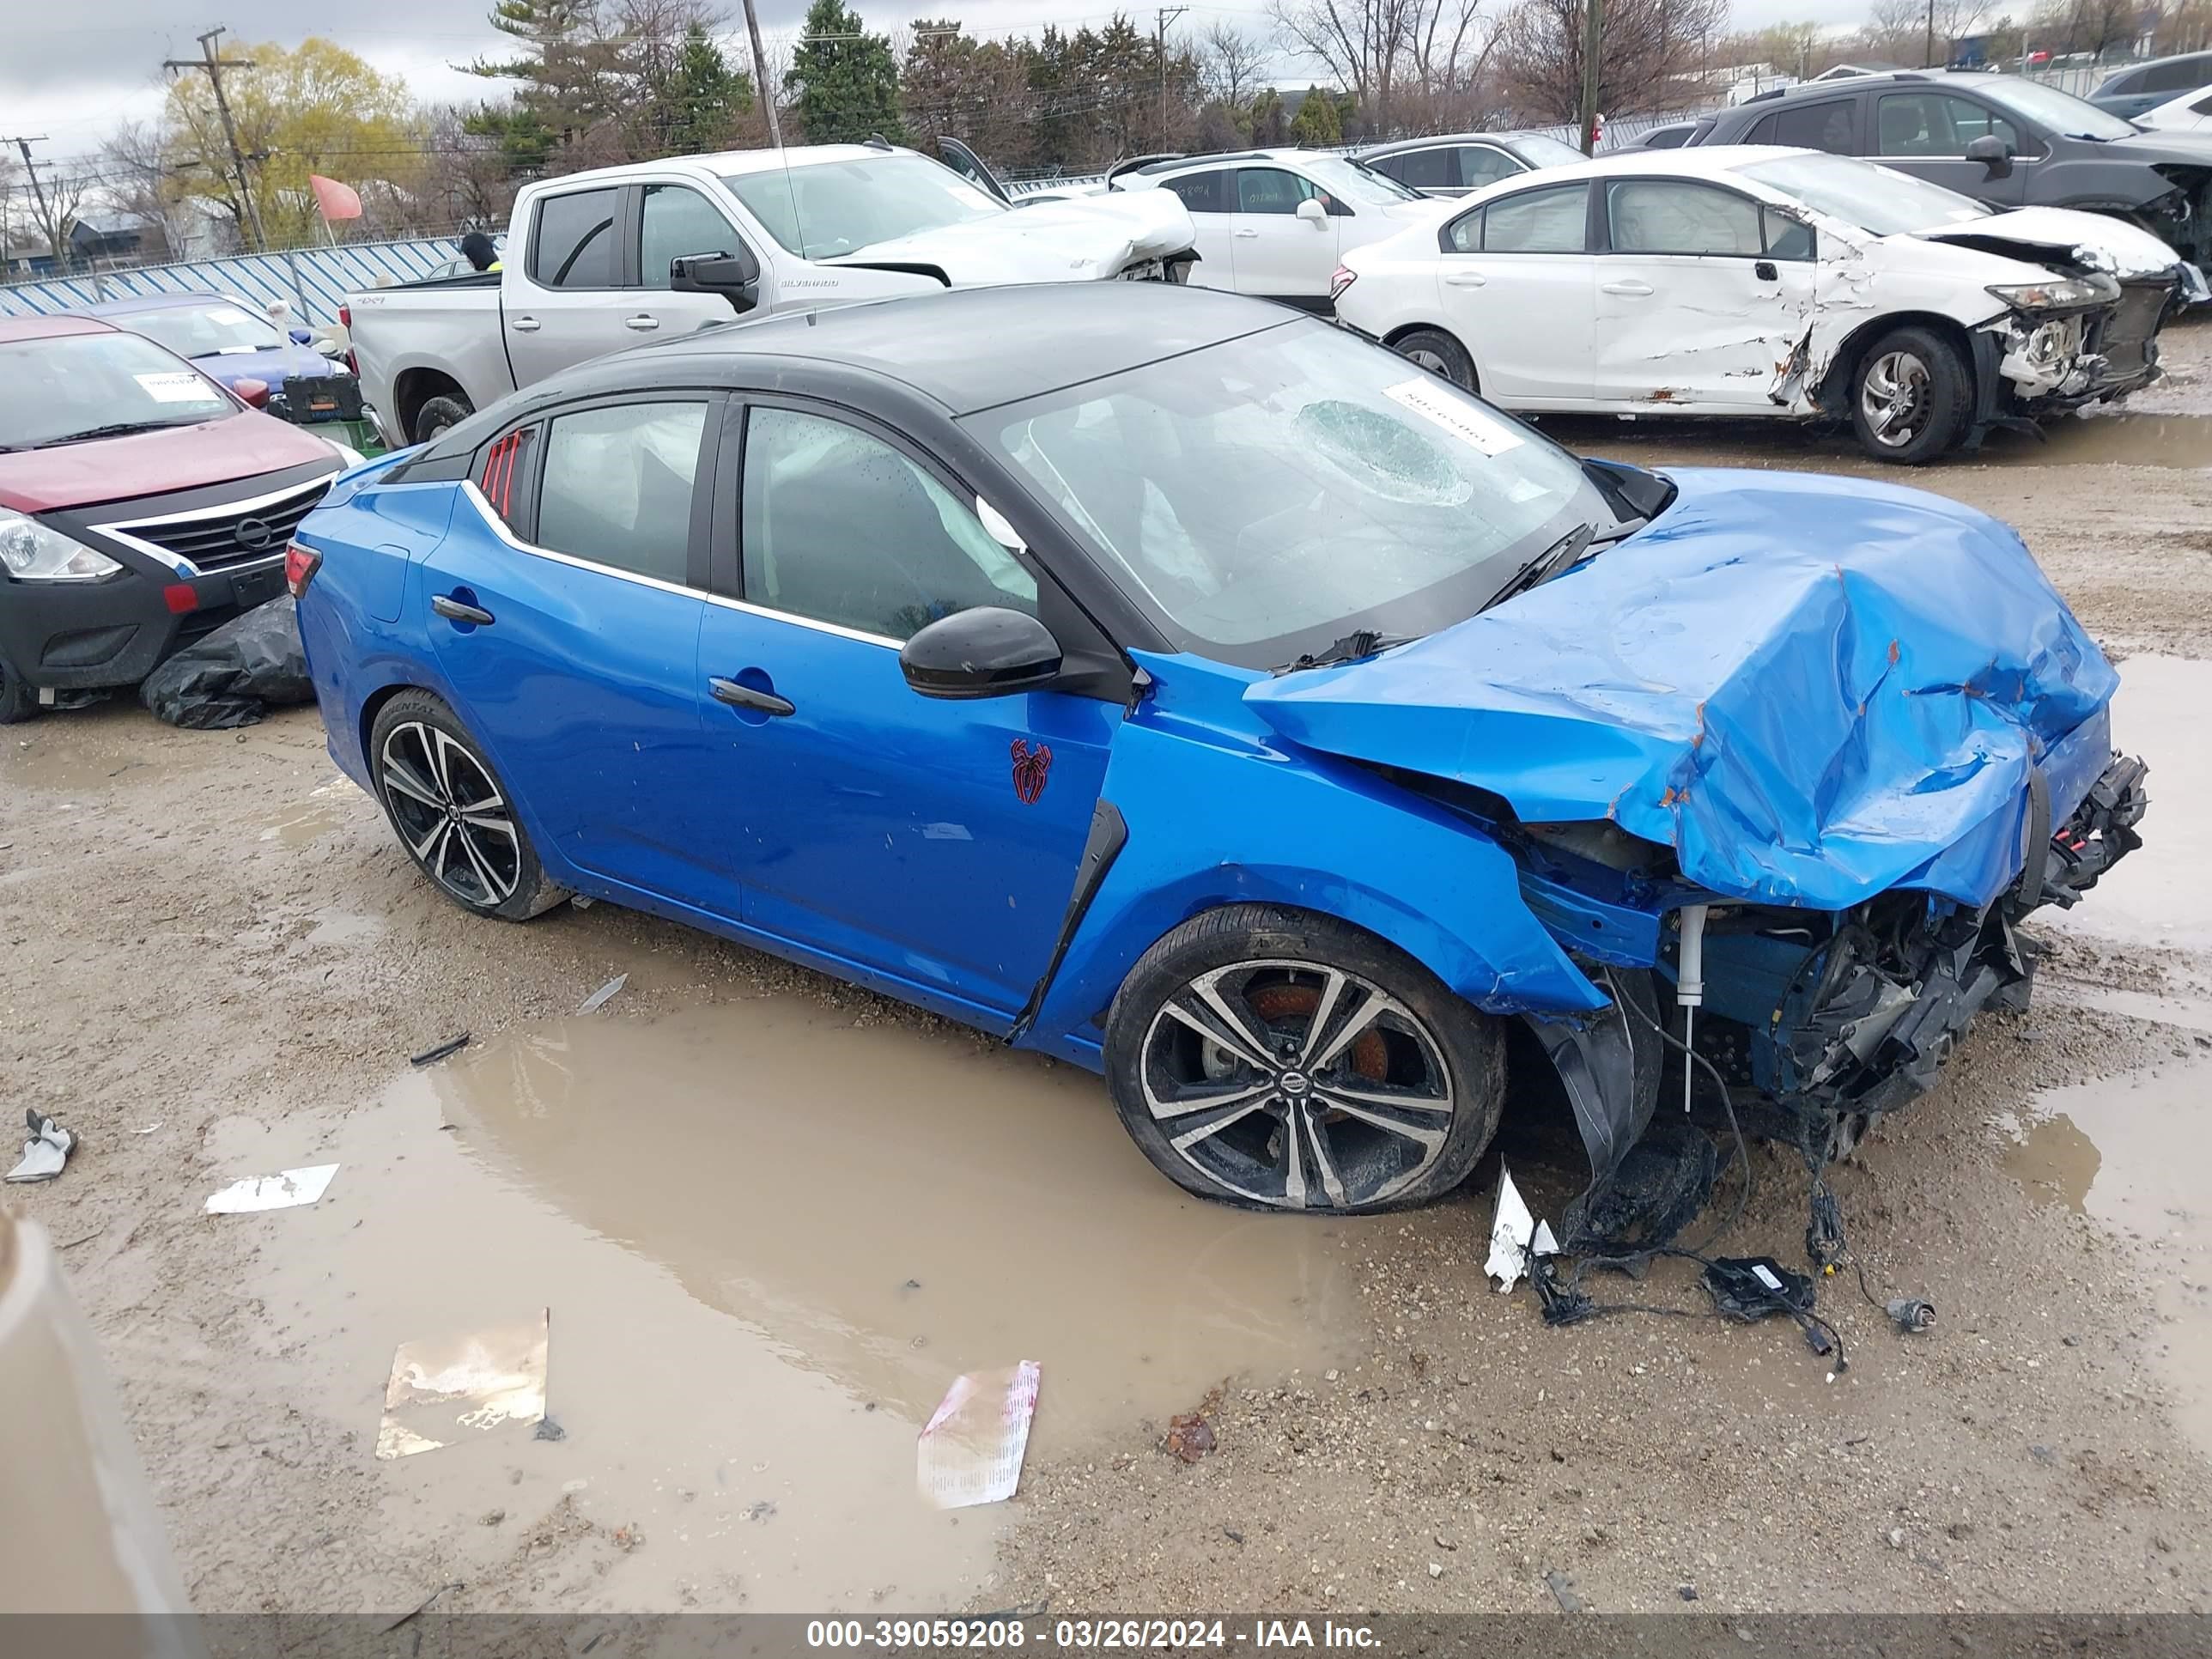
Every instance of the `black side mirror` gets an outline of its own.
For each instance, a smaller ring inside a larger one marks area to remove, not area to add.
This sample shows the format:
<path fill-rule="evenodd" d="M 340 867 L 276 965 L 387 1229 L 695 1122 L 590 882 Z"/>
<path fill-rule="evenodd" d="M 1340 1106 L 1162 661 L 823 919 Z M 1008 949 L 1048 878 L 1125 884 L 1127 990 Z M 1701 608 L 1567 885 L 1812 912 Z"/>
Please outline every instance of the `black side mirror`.
<path fill-rule="evenodd" d="M 671 259 L 669 275 L 671 289 L 680 292 L 720 294 L 728 301 L 735 312 L 741 313 L 757 307 L 759 299 L 760 264 L 750 250 L 741 246 L 735 253 L 716 252 L 680 256 Z"/>
<path fill-rule="evenodd" d="M 1063 652 L 1050 631 L 1036 617 L 1003 607 L 986 606 L 964 610 L 926 626 L 908 641 L 900 653 L 901 667 L 908 685 L 923 696 L 950 700 L 980 699 L 1037 689 L 1058 678 Z"/>
<path fill-rule="evenodd" d="M 2004 178 L 2010 173 L 2013 151 L 2003 141 L 1992 134 L 1981 137 L 1969 142 L 1964 151 L 1964 159 L 1984 164 L 1990 178 Z"/>

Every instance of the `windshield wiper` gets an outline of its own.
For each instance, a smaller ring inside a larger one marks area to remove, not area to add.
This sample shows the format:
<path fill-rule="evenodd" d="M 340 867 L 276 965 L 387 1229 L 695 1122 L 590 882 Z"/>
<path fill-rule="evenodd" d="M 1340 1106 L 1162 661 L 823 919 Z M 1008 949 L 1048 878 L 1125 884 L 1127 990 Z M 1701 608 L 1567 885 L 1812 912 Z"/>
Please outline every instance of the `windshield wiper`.
<path fill-rule="evenodd" d="M 183 424 L 193 424 L 197 422 L 140 421 L 112 423 L 77 431 L 43 441 L 37 447 L 42 448 L 127 435 L 162 429 Z"/>
<path fill-rule="evenodd" d="M 1480 608 L 1486 611 L 1516 594 L 1535 586 L 1577 562 L 1589 548 L 1596 532 L 1592 524 L 1581 523 L 1520 566 Z"/>
<path fill-rule="evenodd" d="M 1271 669 L 1271 674 L 1279 677 L 1292 672 L 1361 660 L 1397 646 L 1408 643 L 1413 636 L 1389 636 L 1373 629 L 1359 629 L 1340 638 L 1318 652 L 1303 654 L 1292 662 Z"/>

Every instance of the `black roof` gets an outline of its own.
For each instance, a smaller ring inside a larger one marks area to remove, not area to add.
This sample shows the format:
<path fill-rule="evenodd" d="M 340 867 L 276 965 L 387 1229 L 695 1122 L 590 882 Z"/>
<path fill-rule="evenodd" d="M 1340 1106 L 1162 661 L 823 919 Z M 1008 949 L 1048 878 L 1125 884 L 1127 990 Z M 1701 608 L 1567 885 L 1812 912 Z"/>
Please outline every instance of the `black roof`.
<path fill-rule="evenodd" d="M 737 384 L 748 361 L 773 375 L 779 362 L 832 365 L 899 381 L 958 416 L 1010 403 L 1302 319 L 1279 305 L 1221 291 L 1160 283 L 1101 281 L 971 289 L 786 313 L 626 350 L 589 365 L 611 380 L 636 385 L 640 366 L 696 372 L 711 359 L 710 378 Z"/>

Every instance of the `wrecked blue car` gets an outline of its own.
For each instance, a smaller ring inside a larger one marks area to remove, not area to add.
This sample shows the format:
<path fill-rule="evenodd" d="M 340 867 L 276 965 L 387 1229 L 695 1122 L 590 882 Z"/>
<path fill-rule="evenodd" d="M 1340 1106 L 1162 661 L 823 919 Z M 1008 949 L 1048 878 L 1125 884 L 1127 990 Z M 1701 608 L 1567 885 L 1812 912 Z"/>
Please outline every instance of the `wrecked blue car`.
<path fill-rule="evenodd" d="M 534 385 L 420 447 L 350 471 L 300 528 L 288 568 L 332 757 L 381 803 L 406 851 L 442 894 L 473 913 L 520 921 L 577 894 L 700 926 L 1101 1072 L 1130 1133 L 1158 1169 L 1194 1193 L 1239 1204 L 1348 1213 L 1431 1200 L 1464 1179 L 1510 1109 L 1571 1109 L 1592 1167 L 1574 1222 L 1596 1215 L 1689 1048 L 1708 1100 L 1821 1164 L 1926 1086 L 1978 1009 L 2023 1004 L 2034 964 L 2022 918 L 2075 897 L 2136 842 L 2143 769 L 2115 754 L 2106 716 L 2116 676 L 2008 527 L 1949 501 L 1889 485 L 1768 473 L 1647 470 L 1576 459 L 1522 423 L 1344 331 L 1234 295 L 1133 283 L 964 290 L 741 323 L 600 359 Z"/>

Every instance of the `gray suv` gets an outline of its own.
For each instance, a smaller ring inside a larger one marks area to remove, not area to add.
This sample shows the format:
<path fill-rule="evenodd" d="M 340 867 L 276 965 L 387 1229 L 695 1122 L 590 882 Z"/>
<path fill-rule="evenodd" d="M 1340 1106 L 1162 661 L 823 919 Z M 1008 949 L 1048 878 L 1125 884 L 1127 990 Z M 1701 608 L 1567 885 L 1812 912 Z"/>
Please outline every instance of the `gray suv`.
<path fill-rule="evenodd" d="M 2057 206 L 2102 211 L 2147 228 L 2199 267 L 2212 262 L 2212 134 L 2146 131 L 2070 94 L 2015 76 L 1972 72 L 1916 71 L 1796 87 L 1758 96 L 1701 121 L 1692 144 L 1767 144 L 1806 148 L 1862 157 L 1935 182 L 1997 207 Z"/>
<path fill-rule="evenodd" d="M 2105 78 L 2089 96 L 2097 106 L 2130 120 L 2185 93 L 2212 85 L 2212 52 L 2202 52 L 2161 58 L 2123 68 Z"/>

